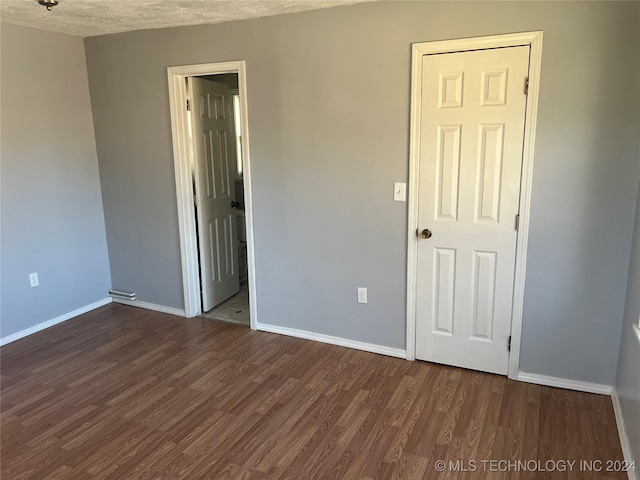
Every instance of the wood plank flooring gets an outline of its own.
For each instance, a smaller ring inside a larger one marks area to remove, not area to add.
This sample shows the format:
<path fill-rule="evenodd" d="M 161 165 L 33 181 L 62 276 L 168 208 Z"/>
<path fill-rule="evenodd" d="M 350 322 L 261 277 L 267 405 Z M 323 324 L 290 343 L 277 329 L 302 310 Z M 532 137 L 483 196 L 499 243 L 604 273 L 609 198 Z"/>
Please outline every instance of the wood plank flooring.
<path fill-rule="evenodd" d="M 595 461 L 623 460 L 610 398 L 511 381 L 504 377 L 420 362 L 412 362 L 200 319 L 186 319 L 116 304 L 112 304 L 1 348 L 1 479 L 360 479 L 626 479 L 623 472 L 583 472 L 575 464 L 573 472 L 500 471 L 499 460 L 526 460 L 531 471 L 533 461 Z M 463 472 L 448 467 L 457 463 L 460 469 L 476 461 L 476 471 Z M 435 471 L 436 460 L 447 461 L 445 472 Z"/>

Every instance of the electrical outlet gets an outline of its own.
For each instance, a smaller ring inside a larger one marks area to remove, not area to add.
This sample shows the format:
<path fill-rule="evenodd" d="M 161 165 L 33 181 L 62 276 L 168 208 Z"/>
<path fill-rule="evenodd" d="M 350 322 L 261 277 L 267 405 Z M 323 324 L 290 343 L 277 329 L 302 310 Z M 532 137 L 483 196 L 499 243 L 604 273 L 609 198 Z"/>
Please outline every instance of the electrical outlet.
<path fill-rule="evenodd" d="M 39 284 L 38 273 L 36 272 L 29 274 L 30 285 L 32 288 L 38 286 Z"/>
<path fill-rule="evenodd" d="M 357 297 L 358 303 L 366 304 L 367 302 L 367 288 L 363 287 L 358 287 L 357 290 Z"/>

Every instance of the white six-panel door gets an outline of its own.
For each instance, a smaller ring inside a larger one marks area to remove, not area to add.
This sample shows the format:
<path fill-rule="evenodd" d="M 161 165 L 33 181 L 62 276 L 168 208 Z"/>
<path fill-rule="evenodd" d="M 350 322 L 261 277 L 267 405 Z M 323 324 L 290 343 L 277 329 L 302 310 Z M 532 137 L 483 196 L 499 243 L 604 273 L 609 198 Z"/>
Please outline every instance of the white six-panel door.
<path fill-rule="evenodd" d="M 236 162 L 232 96 L 227 85 L 207 80 L 191 77 L 189 83 L 192 119 L 192 134 L 195 158 L 196 178 L 196 202 L 202 297 L 202 310 L 208 311 L 239 291 L 239 285 L 236 211 L 231 205 L 235 198 L 235 168 Z"/>
<path fill-rule="evenodd" d="M 416 307 L 416 358 L 483 371 L 506 374 L 508 367 L 508 339 L 510 333 L 517 233 L 515 227 L 519 199 L 526 101 L 524 88 L 529 66 L 529 46 L 523 46 L 423 56 L 419 164 L 418 221 L 419 233 L 428 228 L 431 237 L 418 239 L 418 253 Z"/>

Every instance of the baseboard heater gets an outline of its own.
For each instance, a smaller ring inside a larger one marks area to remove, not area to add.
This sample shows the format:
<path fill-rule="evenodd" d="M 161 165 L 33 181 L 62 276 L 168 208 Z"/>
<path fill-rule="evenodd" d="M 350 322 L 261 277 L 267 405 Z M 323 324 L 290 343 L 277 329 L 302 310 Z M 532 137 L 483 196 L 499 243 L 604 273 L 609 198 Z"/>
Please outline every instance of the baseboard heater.
<path fill-rule="evenodd" d="M 124 299 L 129 300 L 136 300 L 136 296 L 135 292 L 126 292 L 115 290 L 108 290 L 108 293 L 111 297 Z"/>

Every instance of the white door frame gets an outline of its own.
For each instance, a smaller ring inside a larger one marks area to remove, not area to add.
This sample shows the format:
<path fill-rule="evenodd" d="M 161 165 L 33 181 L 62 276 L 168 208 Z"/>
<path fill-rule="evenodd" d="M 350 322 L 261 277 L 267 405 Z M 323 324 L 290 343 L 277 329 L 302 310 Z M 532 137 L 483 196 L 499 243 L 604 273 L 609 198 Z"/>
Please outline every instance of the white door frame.
<path fill-rule="evenodd" d="M 517 379 L 519 368 L 526 263 L 530 210 L 535 136 L 540 78 L 543 31 L 535 31 L 520 33 L 420 43 L 412 44 L 412 67 L 409 188 L 408 221 L 407 286 L 406 350 L 408 360 L 415 360 L 416 328 L 417 249 L 418 207 L 421 101 L 422 93 L 422 57 L 427 54 L 448 53 L 494 48 L 521 46 L 530 46 L 529 81 L 526 112 L 519 213 L 520 217 L 519 230 L 517 237 L 511 330 L 511 347 L 508 374 L 509 378 Z"/>
<path fill-rule="evenodd" d="M 256 328 L 258 316 L 257 307 L 252 190 L 250 158 L 245 60 L 216 63 L 167 67 L 169 92 L 178 215 L 185 311 L 185 317 L 190 318 L 201 314 L 200 284 L 197 245 L 196 224 L 192 185 L 192 153 L 188 143 L 188 125 L 186 107 L 186 78 L 192 76 L 212 75 L 237 72 L 241 117 L 242 157 L 246 223 L 248 276 L 250 309 L 250 324 L 252 329 Z"/>

